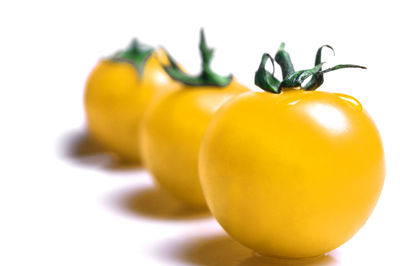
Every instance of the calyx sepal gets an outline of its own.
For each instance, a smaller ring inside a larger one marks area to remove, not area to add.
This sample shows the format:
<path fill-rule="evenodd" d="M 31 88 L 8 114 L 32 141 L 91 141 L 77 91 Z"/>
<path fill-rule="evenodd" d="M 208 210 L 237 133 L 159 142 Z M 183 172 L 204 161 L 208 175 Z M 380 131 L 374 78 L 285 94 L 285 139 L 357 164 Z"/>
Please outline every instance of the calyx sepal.
<path fill-rule="evenodd" d="M 277 79 L 276 79 L 274 75 L 275 71 L 275 67 L 274 60 L 268 53 L 264 53 L 262 57 L 262 59 L 258 69 L 255 74 L 255 83 L 256 85 L 264 90 L 275 93 L 280 93 L 281 89 L 280 86 L 281 82 Z M 271 73 L 265 69 L 266 64 L 268 60 L 271 60 L 273 68 L 273 72 Z"/>

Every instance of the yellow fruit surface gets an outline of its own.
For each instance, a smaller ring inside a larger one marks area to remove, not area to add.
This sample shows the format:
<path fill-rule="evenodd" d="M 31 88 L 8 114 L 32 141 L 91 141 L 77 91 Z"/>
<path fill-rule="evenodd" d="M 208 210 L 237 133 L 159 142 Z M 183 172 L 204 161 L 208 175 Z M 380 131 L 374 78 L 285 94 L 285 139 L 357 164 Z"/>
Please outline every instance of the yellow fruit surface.
<path fill-rule="evenodd" d="M 164 97 L 156 104 L 149 111 L 145 118 L 141 134 L 141 148 L 143 161 L 145 166 L 153 176 L 157 183 L 175 197 L 195 207 L 205 207 L 206 205 L 200 186 L 198 174 L 198 159 L 199 147 L 204 133 L 212 116 L 221 105 L 237 94 L 248 91 L 249 90 L 234 80 L 229 85 L 223 88 L 206 86 L 207 87 L 192 87 L 184 86 L 180 89 Z"/>
<path fill-rule="evenodd" d="M 199 160 L 200 178 L 206 200 L 212 213 L 227 232 L 238 241 L 263 255 L 290 258 L 300 258 L 317 256 L 333 250 L 351 238 L 367 220 L 375 206 L 383 186 L 385 171 L 384 155 L 380 136 L 372 120 L 357 100 L 347 95 L 318 91 L 286 90 L 280 94 L 261 92 L 252 92 L 243 94 L 231 100 L 218 111 L 210 123 L 201 146 Z"/>

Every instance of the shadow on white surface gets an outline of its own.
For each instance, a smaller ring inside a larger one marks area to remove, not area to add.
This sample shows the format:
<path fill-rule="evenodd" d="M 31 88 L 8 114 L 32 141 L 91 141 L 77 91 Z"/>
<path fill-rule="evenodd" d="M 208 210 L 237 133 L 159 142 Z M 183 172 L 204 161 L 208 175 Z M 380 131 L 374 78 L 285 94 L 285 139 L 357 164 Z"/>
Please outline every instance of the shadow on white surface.
<path fill-rule="evenodd" d="M 90 139 L 86 132 L 83 130 L 68 133 L 63 136 L 61 143 L 62 154 L 66 157 L 70 159 L 79 164 L 87 166 L 100 167 L 110 171 L 126 171 L 139 169 L 142 167 L 138 164 L 126 163 L 126 162 L 118 160 L 118 158 L 112 154 L 103 149 L 100 144 Z"/>
<path fill-rule="evenodd" d="M 204 218 L 208 218 L 210 215 L 209 211 L 204 209 L 194 209 L 189 206 L 185 205 L 160 189 L 152 186 L 150 187 L 140 187 L 130 191 L 126 191 L 119 193 L 114 201 L 118 208 L 128 213 L 153 219 L 166 220 L 187 220 Z"/>
<path fill-rule="evenodd" d="M 270 266 L 277 265 L 290 265 L 323 266 L 331 266 L 340 265 L 340 264 L 332 255 L 328 254 L 320 257 L 314 260 L 309 261 L 305 260 L 306 261 L 299 260 L 299 262 L 290 262 L 286 260 L 284 261 L 278 262 L 279 259 L 271 258 L 263 258 L 257 255 L 253 254 L 253 256 L 245 260 L 238 265 L 241 266 L 257 266 L 272 265 Z"/>
<path fill-rule="evenodd" d="M 223 234 L 219 234 L 214 236 L 202 237 L 199 236 L 177 241 L 176 242 L 170 241 L 163 246 L 159 246 L 155 251 L 155 255 L 172 263 L 182 263 L 190 265 L 224 266 L 261 266 L 284 265 L 299 265 L 322 266 L 327 266 L 340 265 L 333 255 L 325 255 L 311 262 L 299 262 L 301 263 L 277 261 L 271 258 L 266 258 L 258 255 L 250 249 L 245 247 L 237 242 L 227 235 Z"/>

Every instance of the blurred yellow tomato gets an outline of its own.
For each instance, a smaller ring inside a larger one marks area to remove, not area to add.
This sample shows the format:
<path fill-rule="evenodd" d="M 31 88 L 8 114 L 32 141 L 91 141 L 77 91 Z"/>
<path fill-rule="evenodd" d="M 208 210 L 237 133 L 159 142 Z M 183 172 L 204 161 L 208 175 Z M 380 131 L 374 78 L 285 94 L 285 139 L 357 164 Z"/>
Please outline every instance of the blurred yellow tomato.
<path fill-rule="evenodd" d="M 110 151 L 116 153 L 123 161 L 134 162 L 139 162 L 138 131 L 143 115 L 148 107 L 154 99 L 167 92 L 172 91 L 176 83 L 165 73 L 159 61 L 165 60 L 165 54 L 161 51 L 154 51 L 150 48 L 141 46 L 135 40 L 128 49 L 110 58 L 100 60 L 90 75 L 86 84 L 85 99 L 85 104 L 88 128 L 91 137 L 101 144 Z"/>
<path fill-rule="evenodd" d="M 199 181 L 198 172 L 198 155 L 200 143 L 207 126 L 212 116 L 219 107 L 230 98 L 242 92 L 249 90 L 230 77 L 222 77 L 212 72 L 209 67 L 212 54 L 210 50 L 206 47 L 203 32 L 200 46 L 203 62 L 203 71 L 198 77 L 188 76 L 173 66 L 177 63 L 172 61 L 170 67 L 165 69 L 171 76 L 182 84 L 180 89 L 164 97 L 151 108 L 145 117 L 141 134 L 141 148 L 144 165 L 151 173 L 158 184 L 174 196 L 195 207 L 206 207 Z"/>

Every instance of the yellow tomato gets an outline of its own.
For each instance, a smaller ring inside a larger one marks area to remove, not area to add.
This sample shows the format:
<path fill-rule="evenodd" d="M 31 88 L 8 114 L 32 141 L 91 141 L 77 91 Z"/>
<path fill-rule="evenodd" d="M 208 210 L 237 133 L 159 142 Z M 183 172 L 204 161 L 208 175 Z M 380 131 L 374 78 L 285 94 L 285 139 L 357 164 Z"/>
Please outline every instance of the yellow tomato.
<path fill-rule="evenodd" d="M 148 55 L 143 60 L 142 65 L 128 59 L 120 58 L 103 59 L 99 62 L 90 75 L 86 84 L 85 101 L 85 105 L 89 134 L 93 138 L 109 150 L 116 153 L 122 160 L 132 162 L 139 162 L 138 131 L 143 115 L 150 104 L 153 100 L 166 92 L 172 91 L 176 84 L 165 72 L 160 64 L 160 60 L 164 60 L 165 55 L 160 51 L 153 52 L 149 51 Z"/>
<path fill-rule="evenodd" d="M 355 98 L 342 94 L 296 89 L 287 89 L 278 94 L 263 92 L 252 92 L 243 94 L 233 99 L 220 108 L 211 121 L 201 144 L 199 159 L 199 169 L 201 185 L 210 210 L 225 230 L 237 240 L 262 255 L 289 258 L 301 258 L 318 256 L 336 248 L 352 237 L 366 221 L 378 200 L 384 181 L 385 169 L 383 149 L 379 134 L 373 122 L 362 106 Z"/>
<path fill-rule="evenodd" d="M 207 126 L 212 116 L 219 107 L 231 97 L 241 92 L 249 90 L 235 81 L 232 81 L 231 84 L 224 88 L 210 87 L 201 87 L 189 88 L 185 87 L 164 97 L 150 109 L 144 120 L 141 137 L 141 146 L 143 162 L 145 166 L 151 173 L 158 184 L 174 196 L 195 207 L 205 207 L 205 201 L 200 186 L 198 174 L 198 155 L 200 143 Z"/>
<path fill-rule="evenodd" d="M 203 31 L 201 31 L 200 50 L 202 58 L 202 72 L 197 76 L 190 76 L 182 72 L 172 58 L 169 56 L 170 65 L 164 68 L 168 74 L 183 85 L 180 89 L 164 97 L 152 107 L 146 115 L 144 120 L 140 139 L 142 156 L 144 164 L 159 185 L 174 196 L 194 207 L 207 207 L 202 193 L 198 175 L 198 156 L 200 143 L 209 121 L 218 108 L 231 97 L 249 90 L 231 77 L 222 77 L 211 71 L 210 65 L 213 52 L 207 47 Z"/>

